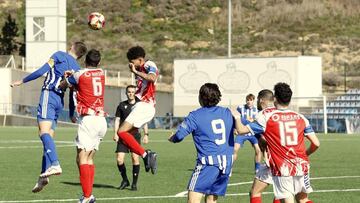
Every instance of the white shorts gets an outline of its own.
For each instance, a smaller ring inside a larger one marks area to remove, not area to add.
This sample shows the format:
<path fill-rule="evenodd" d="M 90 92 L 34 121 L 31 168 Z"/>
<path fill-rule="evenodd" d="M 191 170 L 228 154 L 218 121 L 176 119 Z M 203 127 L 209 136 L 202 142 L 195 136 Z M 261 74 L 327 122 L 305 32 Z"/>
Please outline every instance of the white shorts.
<path fill-rule="evenodd" d="M 155 114 L 155 107 L 152 105 L 154 104 L 143 102 L 139 102 L 134 105 L 132 110 L 128 116 L 125 120 L 126 121 L 131 124 L 135 127 L 137 128 L 141 128 L 143 125 L 152 120 Z"/>
<path fill-rule="evenodd" d="M 75 141 L 76 144 L 79 149 L 85 149 L 86 151 L 97 150 L 99 149 L 99 145 L 101 141 L 105 135 L 107 130 L 107 123 L 105 117 L 97 116 L 92 116 L 88 115 L 86 116 L 82 116 L 79 120 L 78 133 L 76 138 Z"/>
<path fill-rule="evenodd" d="M 283 199 L 292 197 L 299 193 L 303 192 L 304 193 L 311 193 L 313 190 L 310 184 L 310 178 L 308 173 L 307 175 L 301 176 L 286 176 L 288 177 L 282 176 L 273 176 L 273 183 L 274 181 L 273 187 L 275 199 Z"/>
<path fill-rule="evenodd" d="M 255 176 L 255 178 L 262 182 L 269 184 L 273 184 L 272 174 L 270 168 L 265 164 L 261 164 L 260 167 Z"/>

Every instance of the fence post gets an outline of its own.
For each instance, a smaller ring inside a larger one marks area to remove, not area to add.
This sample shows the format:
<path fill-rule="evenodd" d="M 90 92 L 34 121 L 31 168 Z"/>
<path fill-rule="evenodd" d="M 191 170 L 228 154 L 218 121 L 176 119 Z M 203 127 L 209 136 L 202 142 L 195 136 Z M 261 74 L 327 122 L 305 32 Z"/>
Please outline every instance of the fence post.
<path fill-rule="evenodd" d="M 324 125 L 324 133 L 326 134 L 328 133 L 327 120 L 327 109 L 326 105 L 327 101 L 325 100 L 327 100 L 326 96 L 323 96 L 323 111 L 324 115 L 323 116 L 324 120 L 323 123 L 324 121 L 323 127 Z"/>

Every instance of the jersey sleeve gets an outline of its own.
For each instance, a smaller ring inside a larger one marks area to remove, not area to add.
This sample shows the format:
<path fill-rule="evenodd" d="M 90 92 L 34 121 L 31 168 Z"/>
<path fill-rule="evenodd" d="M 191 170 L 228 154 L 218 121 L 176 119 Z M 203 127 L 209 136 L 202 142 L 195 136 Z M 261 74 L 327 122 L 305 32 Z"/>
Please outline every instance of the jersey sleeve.
<path fill-rule="evenodd" d="M 50 70 L 51 66 L 50 67 L 49 63 L 45 63 L 44 65 L 35 71 L 24 78 L 23 79 L 23 83 L 25 83 L 36 79 L 40 77 Z"/>
<path fill-rule="evenodd" d="M 315 132 L 309 122 L 308 119 L 303 116 L 302 117 L 305 123 L 304 135 L 307 136 L 313 134 L 315 134 Z"/>
<path fill-rule="evenodd" d="M 77 85 L 80 77 L 81 75 L 80 71 L 76 71 L 78 72 L 74 72 L 71 76 L 67 78 L 68 83 L 72 85 Z"/>
<path fill-rule="evenodd" d="M 262 134 L 265 130 L 265 127 L 260 124 L 259 122 L 255 121 L 253 122 L 251 122 L 246 125 L 246 126 L 249 130 L 252 135 L 258 135 Z"/>
<path fill-rule="evenodd" d="M 149 74 L 153 74 L 157 75 L 158 73 L 158 69 L 155 63 L 151 61 L 147 61 L 144 67 L 145 67 L 146 72 Z"/>
<path fill-rule="evenodd" d="M 249 129 L 252 135 L 257 135 L 261 134 L 265 131 L 266 123 L 266 116 L 264 112 L 262 111 L 256 115 L 255 120 L 254 122 L 250 122 L 246 125 Z"/>
<path fill-rule="evenodd" d="M 171 141 L 175 143 L 182 141 L 185 137 L 191 133 L 197 128 L 196 125 L 195 119 L 192 113 L 190 113 L 184 120 L 179 127 L 178 127 L 176 132 L 172 137 Z"/>

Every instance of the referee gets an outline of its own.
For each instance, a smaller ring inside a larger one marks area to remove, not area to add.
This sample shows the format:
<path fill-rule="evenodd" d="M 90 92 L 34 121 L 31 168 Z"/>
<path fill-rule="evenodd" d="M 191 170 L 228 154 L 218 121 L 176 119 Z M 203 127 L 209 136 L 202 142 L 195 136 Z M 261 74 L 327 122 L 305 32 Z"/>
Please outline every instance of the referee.
<path fill-rule="evenodd" d="M 122 143 L 117 134 L 118 129 L 122 122 L 124 122 L 127 117 L 130 113 L 133 107 L 136 103 L 140 101 L 135 95 L 136 90 L 136 86 L 132 85 L 126 86 L 126 92 L 127 100 L 120 102 L 117 108 L 115 116 L 115 121 L 114 128 L 115 132 L 113 140 L 117 142 L 116 154 L 117 164 L 118 169 L 121 175 L 122 179 L 119 189 L 122 190 L 131 185 L 127 176 L 126 169 L 124 161 L 126 153 L 130 151 L 127 146 Z M 133 177 L 131 186 L 131 190 L 136 191 L 137 189 L 137 183 L 138 177 L 140 170 L 140 166 L 139 157 L 136 153 L 131 153 L 133 166 L 133 171 L 132 169 Z M 143 128 L 144 132 L 143 143 L 146 144 L 148 143 L 148 127 L 146 123 Z M 141 143 L 141 134 L 137 131 L 131 133 L 135 138 L 140 145 Z"/>

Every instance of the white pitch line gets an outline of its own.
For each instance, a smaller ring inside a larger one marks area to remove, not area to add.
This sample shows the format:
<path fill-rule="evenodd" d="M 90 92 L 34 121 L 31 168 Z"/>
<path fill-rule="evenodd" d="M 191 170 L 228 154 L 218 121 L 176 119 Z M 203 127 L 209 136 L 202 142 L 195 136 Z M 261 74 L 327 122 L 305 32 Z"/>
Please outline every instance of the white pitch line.
<path fill-rule="evenodd" d="M 41 143 L 41 141 L 39 140 L 2 140 L 1 142 L 0 140 L 0 144 L 16 143 Z M 55 141 L 55 143 L 74 143 L 74 141 Z"/>
<path fill-rule="evenodd" d="M 14 146 L 0 147 L 0 149 L 23 149 L 38 148 L 43 148 L 42 144 L 40 147 L 40 145 L 38 146 Z M 74 144 L 70 145 L 59 145 L 55 146 L 58 148 L 67 147 L 73 147 L 76 145 Z"/>
<path fill-rule="evenodd" d="M 187 196 L 181 196 L 167 195 L 165 196 L 150 196 L 120 197 L 99 198 L 96 199 L 99 200 L 125 200 L 144 199 L 159 199 L 180 198 L 184 198 Z M 77 199 L 45 199 L 41 200 L 16 200 L 4 201 L 0 201 L 0 203 L 22 203 L 43 202 L 71 202 L 79 200 Z M 313 191 L 313 193 L 320 193 L 341 192 L 359 192 L 360 188 L 356 188 L 358 189 L 341 189 L 321 190 Z M 248 193 L 229 193 L 231 194 L 226 194 L 226 196 L 247 196 L 250 194 Z M 274 194 L 271 192 L 263 192 L 265 193 L 261 193 L 265 195 L 270 194 Z"/>

